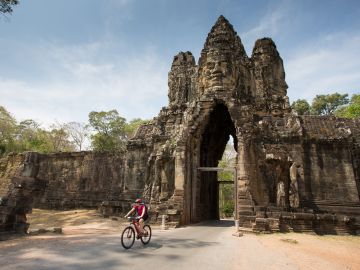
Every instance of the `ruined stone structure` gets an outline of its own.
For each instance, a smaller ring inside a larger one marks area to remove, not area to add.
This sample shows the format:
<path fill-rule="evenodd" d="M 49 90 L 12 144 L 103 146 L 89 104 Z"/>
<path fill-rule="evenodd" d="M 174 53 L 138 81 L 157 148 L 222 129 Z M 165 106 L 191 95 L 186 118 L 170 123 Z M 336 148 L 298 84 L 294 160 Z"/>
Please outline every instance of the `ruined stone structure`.
<path fill-rule="evenodd" d="M 202 172 L 198 167 L 216 167 L 231 135 L 237 152 L 235 186 L 237 195 L 234 201 L 237 217 L 241 226 L 257 231 L 314 231 L 320 233 L 360 233 L 360 120 L 338 119 L 331 116 L 297 116 L 289 107 L 283 62 L 273 41 L 267 37 L 256 41 L 251 57 L 247 56 L 240 39 L 229 22 L 221 15 L 208 35 L 197 65 L 191 52 L 181 52 L 175 56 L 169 74 L 169 102 L 151 122 L 140 127 L 133 138 L 128 142 L 126 152 L 117 155 L 104 153 L 96 162 L 96 153 L 63 153 L 51 155 L 38 155 L 37 172 L 33 177 L 45 184 L 43 192 L 35 201 L 36 206 L 57 208 L 66 207 L 90 207 L 102 203 L 101 208 L 105 213 L 121 211 L 140 193 L 149 204 L 153 220 L 164 213 L 169 224 L 187 224 L 209 219 L 219 219 L 217 172 Z M 5 209 L 3 204 L 0 208 L 0 220 Z M 9 190 L 7 197 L 13 196 Z"/>
<path fill-rule="evenodd" d="M 12 154 L 0 160 L 0 166 L 1 170 L 0 179 L 0 196 L 2 202 L 0 204 L 0 221 L 3 216 L 3 224 L 0 224 L 0 232 L 2 225 L 7 228 L 18 227 L 13 224 L 17 215 L 22 217 L 22 223 L 26 223 L 25 214 L 31 212 L 31 206 L 52 209 L 96 208 L 104 201 L 109 200 L 110 193 L 117 198 L 123 200 L 111 206 L 119 212 L 123 211 L 124 207 L 128 208 L 128 201 L 134 197 L 141 194 L 141 190 L 135 194 L 128 194 L 129 198 L 122 194 L 122 189 L 124 177 L 124 153 L 103 153 L 85 152 L 42 154 L 31 152 L 17 155 Z M 21 225 L 21 228 L 27 228 L 27 226 Z M 23 194 L 27 194 L 25 200 Z"/>

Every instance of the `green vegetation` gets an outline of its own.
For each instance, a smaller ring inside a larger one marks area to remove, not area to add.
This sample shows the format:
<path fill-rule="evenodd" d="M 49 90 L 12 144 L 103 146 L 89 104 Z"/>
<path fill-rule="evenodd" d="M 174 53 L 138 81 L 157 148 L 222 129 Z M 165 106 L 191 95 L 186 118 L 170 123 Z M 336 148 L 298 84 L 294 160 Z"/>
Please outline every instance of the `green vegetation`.
<path fill-rule="evenodd" d="M 360 94 L 358 95 L 354 94 L 351 99 L 349 104 L 338 109 L 335 113 L 335 115 L 339 117 L 350 118 L 359 118 L 360 116 Z"/>
<path fill-rule="evenodd" d="M 312 101 L 311 105 L 304 99 L 298 99 L 292 103 L 292 108 L 300 115 L 334 115 L 339 117 L 350 118 L 360 118 L 360 95 L 354 94 L 349 102 L 348 94 L 344 94 L 334 93 L 335 94 L 321 95 L 317 95 Z"/>
<path fill-rule="evenodd" d="M 0 156 L 10 152 L 16 152 L 33 151 L 44 152 L 69 151 L 74 151 L 75 149 L 73 143 L 69 140 L 69 136 L 65 128 L 61 125 L 52 125 L 49 130 L 42 129 L 36 121 L 29 119 L 22 121 L 19 124 L 14 117 L 2 106 L 0 106 Z"/>
<path fill-rule="evenodd" d="M 311 107 L 314 114 L 319 115 L 332 115 L 340 106 L 345 105 L 349 102 L 348 95 L 349 94 L 346 94 L 342 95 L 338 93 L 333 93 L 335 94 L 323 95 L 316 95 L 316 96 L 313 100 L 312 105 Z"/>
<path fill-rule="evenodd" d="M 112 110 L 107 112 L 103 111 L 97 112 L 94 111 L 89 113 L 89 120 L 90 126 L 97 132 L 91 136 L 91 143 L 95 151 L 114 151 L 123 150 L 125 146 L 126 138 L 125 127 L 126 119 L 120 116 L 116 110 Z"/>
<path fill-rule="evenodd" d="M 311 107 L 307 101 L 308 100 L 303 99 L 299 99 L 294 102 L 293 101 L 292 105 L 291 105 L 294 110 L 300 115 L 305 115 L 310 114 L 311 108 Z"/>
<path fill-rule="evenodd" d="M 234 177 L 233 172 L 229 171 L 218 172 L 218 181 L 223 182 L 230 181 L 230 183 L 219 183 L 219 207 L 220 217 L 226 218 L 227 217 L 232 217 L 234 212 L 234 183 L 233 185 Z M 219 162 L 218 167 L 223 168 L 234 168 L 235 164 L 236 157 L 236 153 L 232 145 L 228 143 L 226 147 L 222 158 Z"/>
<path fill-rule="evenodd" d="M 111 110 L 107 112 L 91 112 L 89 115 L 89 124 L 73 122 L 63 124 L 59 123 L 53 124 L 48 129 L 43 128 L 36 121 L 29 119 L 19 122 L 2 106 L 0 106 L 0 157 L 8 153 L 13 152 L 17 153 L 27 151 L 35 151 L 43 153 L 63 151 L 82 151 L 87 143 L 87 148 L 97 151 L 116 151 L 124 149 L 127 140 L 133 136 L 138 127 L 147 121 L 138 118 L 126 123 L 126 119 L 120 116 L 116 110 Z M 91 145 L 86 141 L 91 140 Z"/>
<path fill-rule="evenodd" d="M 126 123 L 125 129 L 125 133 L 128 139 L 129 138 L 134 137 L 135 133 L 140 125 L 145 124 L 149 122 L 149 120 L 145 120 L 138 118 L 136 118 L 132 120 L 127 124 Z"/>

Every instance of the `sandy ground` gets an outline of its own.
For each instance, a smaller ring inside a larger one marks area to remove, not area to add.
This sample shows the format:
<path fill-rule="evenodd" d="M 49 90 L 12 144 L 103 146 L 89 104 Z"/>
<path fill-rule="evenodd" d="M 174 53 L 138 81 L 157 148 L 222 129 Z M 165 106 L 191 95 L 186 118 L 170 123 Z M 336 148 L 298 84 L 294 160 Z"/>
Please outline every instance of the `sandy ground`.
<path fill-rule="evenodd" d="M 351 269 L 356 270 L 360 269 L 360 236 L 343 236 L 329 235 L 323 236 L 294 233 L 289 233 L 286 234 L 259 235 L 258 238 L 262 244 L 270 249 L 276 249 L 282 252 L 299 266 L 299 269 Z"/>
<path fill-rule="evenodd" d="M 114 217 L 104 218 L 95 210 L 87 210 L 83 209 L 64 211 L 33 209 L 33 213 L 27 216 L 30 226 L 29 231 L 44 228 L 61 227 L 64 235 L 89 234 L 106 234 L 119 232 L 124 226 L 130 224 L 126 219 L 119 217 Z"/>
<path fill-rule="evenodd" d="M 225 241 L 233 243 L 233 238 L 238 239 L 231 249 L 237 251 L 234 256 L 230 256 L 232 261 L 238 265 L 242 265 L 241 269 L 324 269 L 328 270 L 337 269 L 351 269 L 356 270 L 360 269 L 360 236 L 322 236 L 294 233 L 262 235 L 247 234 L 238 238 L 234 237 L 227 239 L 228 231 L 219 236 L 218 242 Z M 0 242 L 0 254 L 6 254 L 10 255 L 17 250 L 26 254 L 26 248 L 38 246 L 45 250 L 61 250 L 70 245 L 81 245 L 81 249 L 89 247 L 87 242 L 105 238 L 109 239 L 118 238 L 122 228 L 128 224 L 127 220 L 117 217 L 103 218 L 94 210 L 52 211 L 34 209 L 33 214 L 28 216 L 28 221 L 32 224 L 30 229 L 57 227 L 63 227 L 63 234 L 50 233 L 16 238 Z M 192 238 L 191 234 L 181 229 L 170 233 L 173 240 L 182 237 Z M 164 235 L 165 231 L 161 232 L 158 227 L 153 226 L 153 230 L 157 231 L 156 235 Z M 163 237 L 159 239 L 154 238 L 154 243 L 163 241 Z M 199 233 L 195 233 L 193 241 L 197 240 Z M 236 263 L 237 259 L 241 255 L 246 256 Z M 152 254 L 152 249 L 147 249 L 147 253 Z M 94 235 L 90 239 L 88 235 Z M 182 231 L 186 234 L 181 236 Z M 205 236 L 198 240 L 205 239 Z M 271 266 L 271 262 L 276 263 Z"/>

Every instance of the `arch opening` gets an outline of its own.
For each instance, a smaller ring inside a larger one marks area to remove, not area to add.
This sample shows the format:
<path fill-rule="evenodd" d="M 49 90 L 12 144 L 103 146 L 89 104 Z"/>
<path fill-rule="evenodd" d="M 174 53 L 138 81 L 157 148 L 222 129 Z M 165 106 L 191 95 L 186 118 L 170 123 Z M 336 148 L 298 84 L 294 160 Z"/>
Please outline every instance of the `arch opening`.
<path fill-rule="evenodd" d="M 235 127 L 228 110 L 226 106 L 222 104 L 218 104 L 210 114 L 207 124 L 203 132 L 201 137 L 199 161 L 199 167 L 218 167 L 221 159 L 231 135 L 235 151 L 237 152 L 237 140 Z M 197 221 L 216 219 L 220 219 L 219 188 L 218 171 L 202 171 L 204 172 L 199 172 L 198 177 L 197 193 L 198 201 L 196 209 L 197 215 Z"/>

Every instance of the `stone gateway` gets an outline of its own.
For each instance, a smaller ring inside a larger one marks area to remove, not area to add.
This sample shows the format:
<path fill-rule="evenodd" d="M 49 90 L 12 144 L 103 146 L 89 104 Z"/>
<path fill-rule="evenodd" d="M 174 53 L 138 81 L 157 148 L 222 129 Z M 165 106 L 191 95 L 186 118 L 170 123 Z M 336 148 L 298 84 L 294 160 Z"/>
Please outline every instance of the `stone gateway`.
<path fill-rule="evenodd" d="M 167 223 L 174 226 L 219 218 L 217 172 L 199 171 L 199 167 L 217 167 L 231 135 L 237 153 L 235 186 L 237 195 L 234 202 L 239 225 L 257 231 L 295 231 L 325 233 L 360 234 L 360 120 L 340 119 L 330 116 L 299 116 L 292 111 L 289 105 L 283 63 L 275 44 L 270 38 L 264 38 L 256 41 L 251 57 L 247 55 L 240 39 L 229 22 L 221 15 L 208 35 L 198 63 L 190 52 L 181 52 L 175 56 L 169 74 L 169 102 L 151 122 L 140 127 L 133 138 L 129 141 L 125 152 L 113 154 L 84 152 L 44 155 L 29 153 L 25 155 L 22 169 L 12 169 L 13 183 L 5 196 L 8 202 L 16 201 L 19 186 L 13 186 L 20 182 L 29 182 L 29 190 L 36 190 L 37 195 L 43 187 L 43 193 L 32 200 L 35 206 L 58 208 L 99 206 L 105 215 L 124 211 L 135 197 L 141 195 L 148 204 L 154 221 L 160 221 L 162 215 L 166 215 Z M 16 216 L 23 217 L 26 211 L 17 211 L 5 202 L 0 208 L 0 230 L 16 227 Z M 28 173 L 29 164 L 33 160 L 36 164 L 34 172 Z M 9 158 L 2 160 L 1 168 L 8 168 Z M 10 176 L 0 178 L 9 182 Z M 33 194 L 29 191 L 21 194 Z M 25 157 L 31 154 L 32 158 Z"/>

